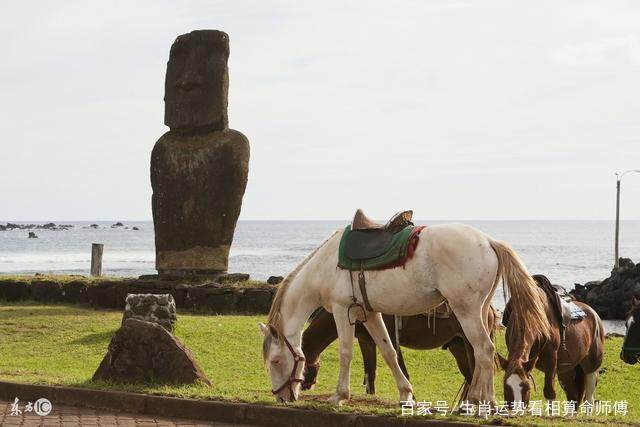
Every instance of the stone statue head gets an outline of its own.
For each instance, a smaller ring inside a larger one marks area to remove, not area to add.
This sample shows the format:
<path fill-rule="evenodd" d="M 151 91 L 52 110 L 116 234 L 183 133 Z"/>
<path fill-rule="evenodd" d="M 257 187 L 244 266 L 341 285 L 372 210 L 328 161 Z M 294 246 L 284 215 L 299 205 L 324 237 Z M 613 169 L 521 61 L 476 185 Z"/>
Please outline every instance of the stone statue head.
<path fill-rule="evenodd" d="M 195 129 L 222 130 L 228 127 L 227 107 L 228 97 L 228 73 L 227 62 L 229 54 L 229 37 L 225 32 L 214 30 L 198 30 L 178 36 L 171 48 L 165 80 L 165 114 L 164 123 L 173 130 L 191 130 Z"/>

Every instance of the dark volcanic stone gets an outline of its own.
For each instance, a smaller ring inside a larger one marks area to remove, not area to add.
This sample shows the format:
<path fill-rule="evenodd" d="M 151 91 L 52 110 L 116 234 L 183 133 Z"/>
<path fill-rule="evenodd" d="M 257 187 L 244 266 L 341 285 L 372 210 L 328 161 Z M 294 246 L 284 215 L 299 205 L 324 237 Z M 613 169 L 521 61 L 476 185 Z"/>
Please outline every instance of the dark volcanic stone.
<path fill-rule="evenodd" d="M 126 281 L 118 282 L 112 282 L 107 281 L 103 282 L 99 282 L 94 286 L 87 287 L 87 298 L 89 302 L 93 307 L 110 308 L 122 309 L 125 305 L 126 296 L 130 291 L 130 283 Z"/>
<path fill-rule="evenodd" d="M 270 284 L 275 285 L 280 283 L 285 279 L 281 276 L 271 276 L 267 279 L 267 283 Z"/>
<path fill-rule="evenodd" d="M 217 277 L 216 281 L 221 284 L 226 284 L 242 282 L 250 280 L 250 275 L 245 273 L 232 273 L 230 274 L 224 274 Z"/>
<path fill-rule="evenodd" d="M 225 130 L 228 126 L 227 110 L 228 98 L 228 71 L 227 62 L 229 55 L 229 37 L 225 32 L 213 30 L 198 30 L 178 36 L 171 47 L 165 81 L 165 124 L 172 129 L 189 129 L 205 127 L 210 130 Z"/>
<path fill-rule="evenodd" d="M 577 284 L 575 289 L 570 292 L 576 299 L 589 305 L 604 319 L 625 319 L 627 313 L 631 307 L 631 301 L 634 296 L 640 297 L 640 273 L 635 264 L 629 259 L 620 257 L 619 268 L 613 270 L 610 277 L 601 281 L 594 281 L 586 283 L 584 286 Z"/>
<path fill-rule="evenodd" d="M 221 288 L 199 287 L 193 287 L 188 294 L 188 301 L 193 308 L 210 311 L 219 314 L 223 314 L 234 313 L 236 310 L 236 304 L 239 298 L 239 292 L 235 289 L 229 287 Z"/>
<path fill-rule="evenodd" d="M 242 293 L 237 303 L 237 311 L 247 313 L 268 313 L 270 309 L 273 297 L 275 293 L 275 288 L 271 289 L 258 288 L 256 289 L 248 288 Z"/>
<path fill-rule="evenodd" d="M 227 270 L 229 252 L 247 181 L 249 156 L 249 142 L 244 135 L 227 127 L 227 93 L 228 81 L 227 60 L 229 52 L 227 35 L 221 31 L 201 30 L 179 36 L 171 49 L 165 83 L 165 122 L 171 129 L 156 142 L 151 157 L 152 208 L 154 221 L 156 252 L 156 269 L 165 277 L 179 277 L 183 275 L 214 275 Z"/>
<path fill-rule="evenodd" d="M 116 333 L 109 345 L 108 351 L 94 375 L 92 380 L 115 380 L 129 383 L 134 382 L 154 382 L 180 384 L 191 384 L 201 381 L 208 385 L 212 385 L 210 381 L 196 362 L 192 353 L 173 335 L 157 324 L 130 318 L 125 321 L 123 325 Z"/>
<path fill-rule="evenodd" d="M 30 292 L 31 288 L 29 284 L 23 281 L 7 280 L 0 280 L 0 300 L 12 301 L 16 301 L 28 299 L 30 296 Z"/>
<path fill-rule="evenodd" d="M 45 302 L 56 301 L 62 301 L 63 297 L 63 292 L 61 283 L 53 281 L 32 281 L 31 286 L 31 296 L 34 300 L 39 301 Z"/>
<path fill-rule="evenodd" d="M 159 324 L 170 332 L 173 331 L 176 320 L 177 322 L 176 305 L 172 294 L 129 294 L 126 298 L 125 311 L 123 317 L 123 324 L 127 319 L 131 318 Z"/>
<path fill-rule="evenodd" d="M 62 285 L 62 300 L 68 302 L 76 303 L 81 302 L 87 302 L 87 290 L 88 286 L 87 283 L 79 280 L 75 280 Z"/>
<path fill-rule="evenodd" d="M 38 238 L 38 237 L 35 232 L 29 232 L 28 234 L 28 238 Z"/>

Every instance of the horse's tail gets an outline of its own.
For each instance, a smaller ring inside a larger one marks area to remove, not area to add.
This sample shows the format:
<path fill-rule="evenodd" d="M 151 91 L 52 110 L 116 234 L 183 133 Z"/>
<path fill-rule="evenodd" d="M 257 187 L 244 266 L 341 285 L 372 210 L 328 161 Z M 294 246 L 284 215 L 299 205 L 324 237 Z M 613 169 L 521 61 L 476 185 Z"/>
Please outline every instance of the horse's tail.
<path fill-rule="evenodd" d="M 503 242 L 491 240 L 490 243 L 497 256 L 499 264 L 497 276 L 501 277 L 506 286 L 511 297 L 510 302 L 511 311 L 509 325 L 515 331 L 522 334 L 524 339 L 531 345 L 538 338 L 548 338 L 550 334 L 550 326 L 545 312 L 545 308 L 535 281 L 529 273 L 519 257 L 512 248 Z"/>

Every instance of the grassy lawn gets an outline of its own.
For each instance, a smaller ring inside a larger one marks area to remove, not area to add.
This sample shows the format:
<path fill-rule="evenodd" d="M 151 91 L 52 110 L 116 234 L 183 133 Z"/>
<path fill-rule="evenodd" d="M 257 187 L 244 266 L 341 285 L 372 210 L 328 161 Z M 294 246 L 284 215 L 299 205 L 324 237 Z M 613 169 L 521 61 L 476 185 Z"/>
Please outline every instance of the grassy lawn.
<path fill-rule="evenodd" d="M 270 392 L 270 385 L 261 359 L 261 337 L 256 326 L 265 316 L 227 316 L 180 314 L 176 334 L 194 353 L 198 361 L 213 383 L 213 387 L 197 386 L 180 387 L 156 385 L 91 383 L 90 379 L 105 353 L 111 337 L 120 326 L 121 312 L 97 310 L 75 306 L 0 302 L 0 379 L 9 381 L 125 390 L 178 396 L 275 404 Z M 521 417 L 482 420 L 474 417 L 450 416 L 451 419 L 489 423 L 506 422 L 521 425 L 640 425 L 640 374 L 637 367 L 626 365 L 617 357 L 622 343 L 620 337 L 606 340 L 606 358 L 597 391 L 597 398 L 601 400 L 625 400 L 629 402 L 629 414 L 625 417 L 579 415 L 573 418 Z M 324 402 L 334 388 L 337 377 L 337 347 L 335 343 L 323 354 L 322 367 L 315 390 L 303 393 L 302 400 L 292 405 L 332 411 L 350 411 L 386 415 L 399 415 L 397 392 L 390 372 L 378 356 L 377 397 L 366 397 L 362 384 L 362 361 L 356 346 L 352 372 L 352 402 L 338 409 Z M 452 401 L 462 381 L 452 356 L 446 350 L 416 351 L 403 349 L 417 399 L 435 402 L 441 400 Z M 536 371 L 535 381 L 538 387 L 531 399 L 543 400 L 542 392 L 543 376 Z M 502 373 L 496 375 L 496 395 L 502 397 Z M 504 337 L 501 331 L 498 335 L 498 350 L 505 355 Z M 564 400 L 564 393 L 557 385 L 559 400 Z"/>

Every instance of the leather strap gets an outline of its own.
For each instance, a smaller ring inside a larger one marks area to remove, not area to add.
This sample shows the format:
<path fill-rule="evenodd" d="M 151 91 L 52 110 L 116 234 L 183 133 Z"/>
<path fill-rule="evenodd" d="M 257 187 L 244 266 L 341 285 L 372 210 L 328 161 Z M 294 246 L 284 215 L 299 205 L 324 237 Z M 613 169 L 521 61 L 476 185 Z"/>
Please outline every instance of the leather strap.
<path fill-rule="evenodd" d="M 305 361 L 305 357 L 299 355 L 295 351 L 292 346 L 283 334 L 280 334 L 282 337 L 287 347 L 293 356 L 294 360 L 294 364 L 289 378 L 282 386 L 275 390 L 272 390 L 272 394 L 276 395 L 286 388 L 289 387 L 292 399 L 294 399 L 294 395 L 292 387 L 293 384 L 298 382 L 302 383 L 304 379 L 302 378 L 297 378 L 296 375 L 298 364 Z"/>
<path fill-rule="evenodd" d="M 374 312 L 369 301 L 368 298 L 366 290 L 366 282 L 364 274 L 364 264 L 365 263 L 361 262 L 361 267 L 360 271 L 358 275 L 358 282 L 359 286 L 362 296 L 365 308 L 370 312 Z"/>

